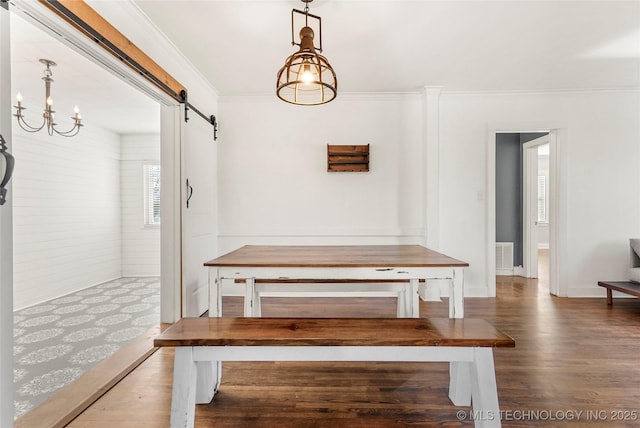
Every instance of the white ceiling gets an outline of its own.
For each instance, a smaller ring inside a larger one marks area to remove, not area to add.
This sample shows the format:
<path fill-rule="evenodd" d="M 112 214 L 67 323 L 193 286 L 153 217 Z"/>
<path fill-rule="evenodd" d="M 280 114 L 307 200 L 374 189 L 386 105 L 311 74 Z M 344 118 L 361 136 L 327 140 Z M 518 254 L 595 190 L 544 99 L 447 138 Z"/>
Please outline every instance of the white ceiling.
<path fill-rule="evenodd" d="M 467 91 L 577 89 L 636 87 L 640 85 L 640 1 L 470 1 L 316 0 L 310 4 L 310 13 L 322 16 L 324 53 L 337 73 L 339 90 L 345 92 L 416 92 L 426 85 L 444 86 L 444 90 Z M 139 0 L 135 2 L 213 84 L 224 95 L 274 93 L 276 74 L 287 56 L 295 52 L 290 43 L 290 12 L 292 8 L 303 9 L 305 4 L 298 0 L 221 1 L 163 0 Z"/>
<path fill-rule="evenodd" d="M 414 92 L 425 86 L 442 86 L 445 91 L 523 91 L 640 88 L 640 1 L 482 1 L 316 0 L 310 4 L 310 13 L 322 16 L 324 54 L 337 72 L 339 93 Z M 290 43 L 291 8 L 304 9 L 304 3 L 296 0 L 219 1 L 215 0 L 136 0 L 136 4 L 212 84 L 223 95 L 275 94 L 276 72 L 294 50 Z M 159 129 L 156 103 L 52 39 L 15 19 L 12 23 L 14 89 L 22 91 L 26 102 L 41 102 L 43 85 L 39 79 L 43 69 L 37 58 L 48 57 L 59 64 L 54 71 L 54 95 L 59 111 L 71 114 L 74 104 L 79 104 L 87 124 L 108 121 L 116 132 L 148 132 Z"/>

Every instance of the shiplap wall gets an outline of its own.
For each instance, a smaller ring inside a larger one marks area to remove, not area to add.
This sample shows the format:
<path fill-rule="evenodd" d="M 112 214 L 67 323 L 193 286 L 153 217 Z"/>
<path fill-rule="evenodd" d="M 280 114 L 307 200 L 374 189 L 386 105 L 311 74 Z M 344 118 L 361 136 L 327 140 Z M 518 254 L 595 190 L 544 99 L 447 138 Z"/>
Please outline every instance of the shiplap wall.
<path fill-rule="evenodd" d="M 143 164 L 148 163 L 160 163 L 160 134 L 145 134 L 143 135 L 123 135 L 121 139 L 121 188 L 122 230 L 122 276 L 160 276 L 160 227 L 144 227 L 143 208 L 144 201 L 143 190 Z"/>
<path fill-rule="evenodd" d="M 94 127 L 86 126 L 77 137 L 69 138 L 49 136 L 44 132 L 29 134 L 18 128 L 13 133 L 13 150 L 16 160 L 14 182 L 14 309 L 18 309 L 73 292 L 121 276 L 120 163 L 120 136 Z"/>

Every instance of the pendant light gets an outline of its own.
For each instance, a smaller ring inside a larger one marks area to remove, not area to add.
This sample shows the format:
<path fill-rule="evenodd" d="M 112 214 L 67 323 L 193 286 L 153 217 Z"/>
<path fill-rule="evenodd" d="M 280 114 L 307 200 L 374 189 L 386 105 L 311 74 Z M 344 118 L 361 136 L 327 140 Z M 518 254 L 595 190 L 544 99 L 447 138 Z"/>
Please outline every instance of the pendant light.
<path fill-rule="evenodd" d="M 304 11 L 293 9 L 291 17 L 292 39 L 292 45 L 299 45 L 299 50 L 285 60 L 285 64 L 279 71 L 277 77 L 277 96 L 284 101 L 298 105 L 320 105 L 331 101 L 337 96 L 337 81 L 335 72 L 326 58 L 317 52 L 322 52 L 322 42 L 321 17 L 309 13 L 309 3 L 314 0 L 301 0 L 305 5 Z M 296 42 L 294 35 L 294 22 L 296 14 L 304 15 L 304 25 L 299 32 L 299 42 Z M 309 25 L 309 18 L 317 21 L 319 36 L 319 46 L 315 46 L 314 39 L 314 31 Z"/>

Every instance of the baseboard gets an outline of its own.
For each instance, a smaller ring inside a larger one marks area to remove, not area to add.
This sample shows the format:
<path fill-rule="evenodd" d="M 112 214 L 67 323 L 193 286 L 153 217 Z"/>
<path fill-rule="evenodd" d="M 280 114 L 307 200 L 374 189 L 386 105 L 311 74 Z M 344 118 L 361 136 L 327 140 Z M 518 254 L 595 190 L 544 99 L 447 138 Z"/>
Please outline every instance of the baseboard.
<path fill-rule="evenodd" d="M 606 289 L 603 287 L 596 286 L 594 287 L 572 288 L 568 288 L 567 296 L 570 298 L 606 298 Z M 637 299 L 637 297 L 622 293 L 613 290 L 613 298 L 626 298 Z"/>

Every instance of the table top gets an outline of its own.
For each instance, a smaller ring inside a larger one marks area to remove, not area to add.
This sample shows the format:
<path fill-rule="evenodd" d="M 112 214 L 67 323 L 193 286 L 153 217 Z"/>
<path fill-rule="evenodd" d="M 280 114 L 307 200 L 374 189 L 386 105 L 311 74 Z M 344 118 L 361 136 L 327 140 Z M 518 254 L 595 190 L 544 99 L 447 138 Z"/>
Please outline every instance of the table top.
<path fill-rule="evenodd" d="M 482 319 L 412 318 L 223 318 L 183 318 L 163 332 L 154 342 L 155 346 L 466 346 L 489 347 L 515 347 L 515 341 Z"/>
<path fill-rule="evenodd" d="M 210 267 L 306 267 L 330 268 L 337 267 L 347 268 L 370 267 L 467 267 L 468 263 L 458 260 L 419 245 L 351 245 L 329 246 L 264 246 L 246 245 L 236 250 L 207 262 L 203 265 Z"/>

